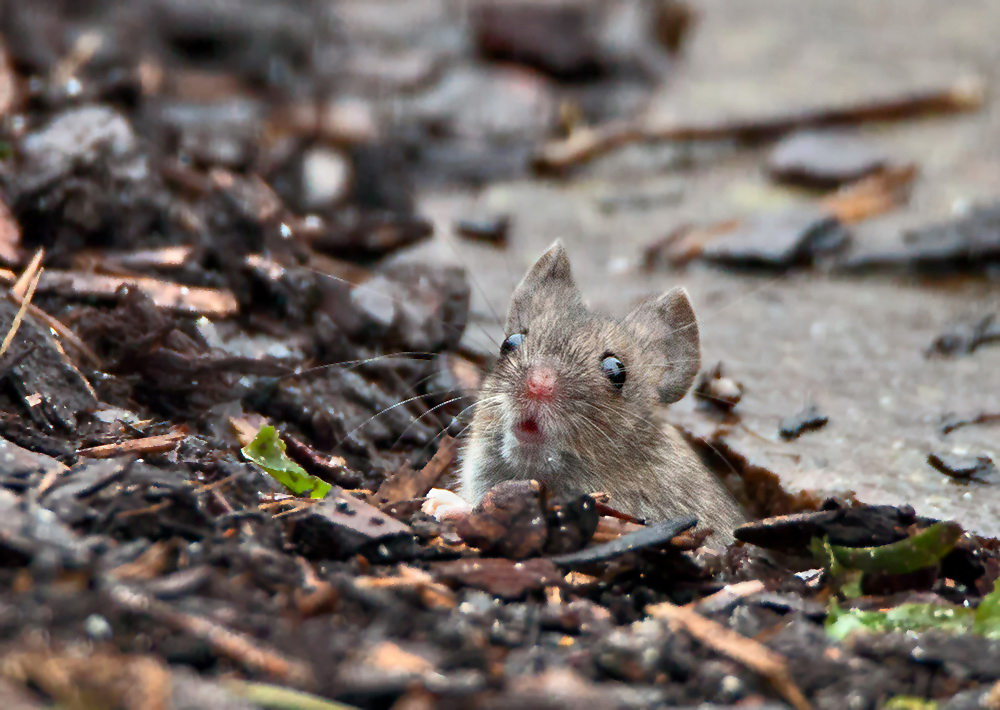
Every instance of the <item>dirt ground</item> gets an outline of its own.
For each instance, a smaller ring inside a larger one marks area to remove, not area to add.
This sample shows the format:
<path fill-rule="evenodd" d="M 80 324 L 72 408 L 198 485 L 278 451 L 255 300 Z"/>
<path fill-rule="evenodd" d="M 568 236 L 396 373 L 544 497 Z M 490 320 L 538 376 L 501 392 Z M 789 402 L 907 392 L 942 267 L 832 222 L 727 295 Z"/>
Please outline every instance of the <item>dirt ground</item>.
<path fill-rule="evenodd" d="M 960 710 L 1000 703 L 1000 447 L 1000 186 L 999 7 L 993 3 L 620 0 L 219 0 L 134 1 L 0 3 L 0 525 L 0 707 L 21 709 L 376 708 L 904 708 Z M 696 392 L 665 411 L 754 514 L 726 550 L 711 549 L 695 518 L 637 521 L 593 490 L 559 496 L 532 482 L 501 483 L 471 513 L 442 521 L 423 511 L 430 491 L 453 483 L 476 386 L 497 354 L 508 295 L 527 268 L 555 238 L 563 240 L 587 301 L 618 316 L 646 295 L 683 284 L 699 313 L 704 364 Z"/>

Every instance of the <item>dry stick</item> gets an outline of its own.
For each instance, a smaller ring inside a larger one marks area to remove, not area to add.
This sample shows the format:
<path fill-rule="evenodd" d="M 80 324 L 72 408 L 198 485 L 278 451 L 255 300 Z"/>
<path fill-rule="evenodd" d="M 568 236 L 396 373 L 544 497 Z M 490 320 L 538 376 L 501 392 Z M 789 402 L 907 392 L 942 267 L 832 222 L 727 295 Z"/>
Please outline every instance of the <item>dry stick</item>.
<path fill-rule="evenodd" d="M 683 627 L 691 636 L 707 646 L 767 678 L 784 698 L 798 710 L 810 710 L 811 705 L 790 677 L 786 658 L 757 642 L 702 616 L 693 610 L 666 602 L 647 607 L 646 612 L 654 618 L 666 620 L 670 625 Z"/>
<path fill-rule="evenodd" d="M 901 120 L 921 115 L 951 113 L 972 110 L 982 105 L 985 94 L 983 83 L 977 80 L 963 80 L 943 88 L 859 105 L 823 108 L 758 119 L 745 119 L 722 124 L 685 124 L 678 121 L 659 126 L 652 121 L 641 119 L 618 121 L 576 131 L 566 138 L 543 145 L 534 160 L 536 168 L 543 171 L 560 172 L 593 159 L 625 145 L 640 142 L 734 138 L 752 139 L 776 136 L 798 128 L 859 124 L 866 121 L 883 120 Z"/>
<path fill-rule="evenodd" d="M 130 440 L 114 444 L 101 445 L 78 450 L 78 455 L 93 458 L 107 458 L 124 454 L 137 454 L 160 453 L 172 450 L 187 435 L 182 431 L 176 431 L 168 433 Z"/>
<path fill-rule="evenodd" d="M 11 293 L 19 300 L 23 299 L 30 283 L 34 278 L 44 256 L 44 249 L 39 249 L 25 268 L 21 275 L 11 287 Z"/>
<path fill-rule="evenodd" d="M 26 311 L 29 306 L 42 273 L 42 269 L 37 270 L 27 287 L 27 291 L 13 320 L 10 328 L 3 341 L 0 345 L 0 358 L 6 353 L 17 333 Z"/>
<path fill-rule="evenodd" d="M 112 583 L 106 589 L 114 602 L 133 613 L 148 616 L 181 632 L 190 634 L 205 642 L 218 653 L 239 663 L 250 670 L 293 682 L 307 682 L 311 677 L 310 668 L 304 663 L 287 657 L 275 650 L 268 648 L 251 637 L 231 630 L 205 618 L 177 610 L 167 604 L 119 583 Z"/>
<path fill-rule="evenodd" d="M 23 306 L 26 291 L 31 282 L 41 276 L 41 270 L 35 273 L 39 266 L 44 255 L 44 249 L 39 249 L 21 276 L 16 278 L 13 273 L 5 269 L 0 269 L 0 281 L 14 282 L 7 296 Z M 43 321 L 62 338 L 70 343 L 94 365 L 100 366 L 100 360 L 70 329 L 52 316 L 30 303 L 31 298 L 27 298 L 28 304 L 27 309 L 31 311 L 33 316 Z"/>
<path fill-rule="evenodd" d="M 751 596 L 765 590 L 765 584 L 759 580 L 749 580 L 728 585 L 718 591 L 701 599 L 686 605 L 688 608 L 692 608 L 709 606 L 718 603 L 727 603 Z"/>
<path fill-rule="evenodd" d="M 241 474 L 237 472 L 211 483 L 201 485 L 192 492 L 197 495 L 223 487 L 237 478 Z"/>

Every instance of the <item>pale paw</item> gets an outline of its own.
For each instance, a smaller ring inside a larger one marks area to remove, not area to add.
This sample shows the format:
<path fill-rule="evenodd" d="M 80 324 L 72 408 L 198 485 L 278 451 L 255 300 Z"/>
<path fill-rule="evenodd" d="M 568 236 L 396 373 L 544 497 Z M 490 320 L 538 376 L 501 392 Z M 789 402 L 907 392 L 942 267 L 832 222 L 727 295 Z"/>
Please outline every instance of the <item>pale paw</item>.
<path fill-rule="evenodd" d="M 434 517 L 439 521 L 454 520 L 467 516 L 471 511 L 473 506 L 455 493 L 448 490 L 435 488 L 429 491 L 421 508 L 423 512 Z"/>

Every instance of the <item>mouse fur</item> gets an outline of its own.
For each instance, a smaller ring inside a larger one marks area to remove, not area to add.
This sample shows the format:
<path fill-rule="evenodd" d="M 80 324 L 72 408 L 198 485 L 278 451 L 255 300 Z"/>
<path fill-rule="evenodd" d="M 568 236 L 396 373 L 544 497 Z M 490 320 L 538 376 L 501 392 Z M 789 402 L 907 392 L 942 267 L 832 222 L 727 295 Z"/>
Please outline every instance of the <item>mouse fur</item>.
<path fill-rule="evenodd" d="M 611 506 L 651 521 L 690 513 L 715 532 L 712 543 L 732 542 L 732 530 L 747 519 L 739 504 L 690 447 L 677 430 L 658 419 L 658 405 L 679 401 L 692 385 L 701 364 L 698 322 L 685 289 L 675 288 L 638 306 L 620 321 L 588 309 L 573 279 L 566 251 L 557 240 L 534 265 L 513 293 L 505 326 L 506 335 L 524 335 L 516 348 L 505 347 L 480 391 L 468 443 L 462 455 L 461 495 L 473 505 L 497 483 L 510 480 L 538 479 L 556 494 L 608 492 Z M 611 355 L 624 365 L 625 381 L 618 389 L 602 369 L 602 361 Z M 545 399 L 540 402 L 525 393 L 538 395 L 525 382 L 537 382 L 538 372 L 547 372 Z M 525 445 L 514 429 L 527 420 L 538 438 Z"/>

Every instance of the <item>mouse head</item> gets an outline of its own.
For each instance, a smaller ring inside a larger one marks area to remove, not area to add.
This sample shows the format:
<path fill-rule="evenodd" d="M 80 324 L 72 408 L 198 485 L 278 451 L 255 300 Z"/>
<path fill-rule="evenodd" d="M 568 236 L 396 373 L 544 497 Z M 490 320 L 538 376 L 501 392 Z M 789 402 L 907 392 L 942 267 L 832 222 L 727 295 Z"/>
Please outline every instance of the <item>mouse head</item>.
<path fill-rule="evenodd" d="M 686 292 L 678 287 L 638 306 L 620 322 L 587 309 L 572 276 L 569 260 L 563 247 L 557 240 L 533 266 L 513 294 L 505 326 L 506 334 L 497 364 L 486 383 L 480 400 L 489 415 L 503 431 L 503 450 L 510 454 L 540 452 L 549 459 L 560 450 L 607 448 L 609 441 L 628 443 L 633 436 L 649 431 L 654 404 L 676 402 L 689 390 L 701 364 L 697 321 Z"/>

